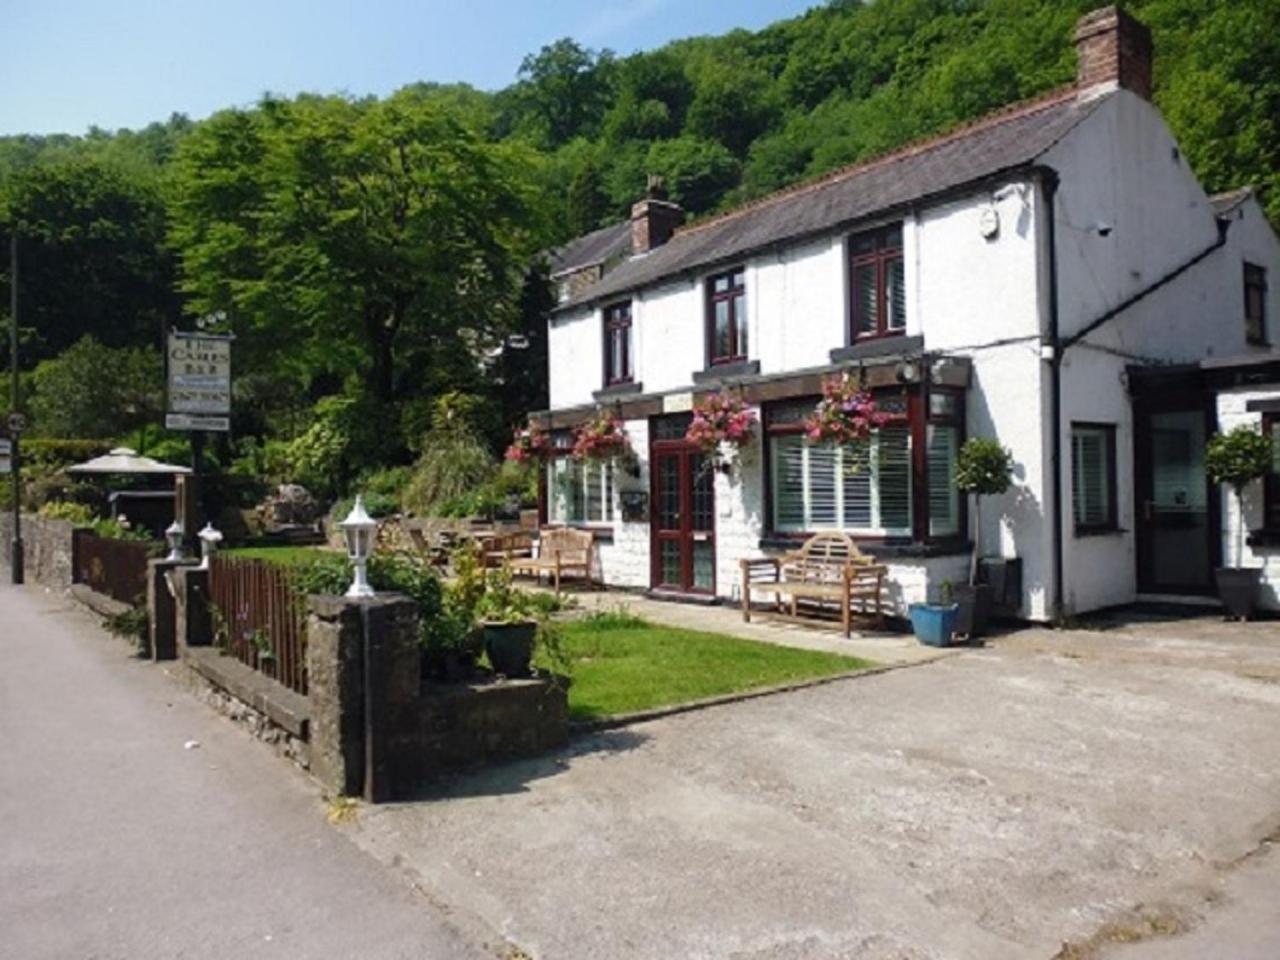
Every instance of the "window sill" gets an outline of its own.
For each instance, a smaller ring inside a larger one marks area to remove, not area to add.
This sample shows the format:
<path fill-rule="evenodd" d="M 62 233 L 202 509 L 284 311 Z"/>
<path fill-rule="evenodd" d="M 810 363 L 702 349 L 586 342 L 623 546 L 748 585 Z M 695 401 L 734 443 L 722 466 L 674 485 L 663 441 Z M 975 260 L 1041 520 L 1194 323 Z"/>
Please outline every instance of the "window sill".
<path fill-rule="evenodd" d="M 961 540 L 948 540 L 935 542 L 887 541 L 881 540 L 867 541 L 861 540 L 855 535 L 853 539 L 860 550 L 868 555 L 878 559 L 924 559 L 949 556 L 967 555 L 972 552 L 972 543 Z M 759 540 L 759 548 L 766 550 L 793 550 L 803 545 L 810 535 L 806 534 L 794 535 L 768 534 Z"/>
<path fill-rule="evenodd" d="M 593 399 L 600 401 L 616 397 L 634 395 L 643 393 L 643 383 L 632 381 L 625 381 L 607 385 L 599 390 L 593 391 Z"/>
<path fill-rule="evenodd" d="M 860 339 L 847 346 L 831 350 L 830 358 L 833 363 L 890 356 L 902 356 L 911 355 L 921 352 L 924 346 L 924 336 L 907 336 L 901 333 L 896 333 Z"/>
<path fill-rule="evenodd" d="M 742 360 L 738 361 L 715 364 L 702 371 L 695 371 L 692 376 L 693 382 L 697 384 L 712 383 L 732 378 L 756 375 L 760 372 L 760 362 L 756 360 Z"/>
<path fill-rule="evenodd" d="M 1129 530 L 1116 526 L 1093 528 L 1078 527 L 1074 528 L 1074 535 L 1077 539 L 1116 536 L 1127 534 Z"/>

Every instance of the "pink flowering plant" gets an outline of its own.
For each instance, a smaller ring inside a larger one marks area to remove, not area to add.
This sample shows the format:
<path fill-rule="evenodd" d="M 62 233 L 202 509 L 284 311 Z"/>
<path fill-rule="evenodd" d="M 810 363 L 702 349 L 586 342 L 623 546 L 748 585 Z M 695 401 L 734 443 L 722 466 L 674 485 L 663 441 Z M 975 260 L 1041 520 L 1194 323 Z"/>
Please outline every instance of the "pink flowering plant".
<path fill-rule="evenodd" d="M 834 443 L 842 446 L 864 444 L 872 432 L 885 424 L 890 417 L 880 410 L 871 394 L 867 391 L 846 372 L 840 376 L 827 378 L 823 384 L 823 394 L 812 415 L 804 421 L 806 439 L 813 443 Z"/>
<path fill-rule="evenodd" d="M 686 435 L 687 441 L 699 445 L 709 457 L 720 459 L 722 444 L 739 451 L 751 443 L 758 418 L 754 410 L 748 407 L 741 397 L 726 390 L 706 396 L 694 406 L 692 421 Z"/>
<path fill-rule="evenodd" d="M 505 459 L 514 463 L 527 464 L 546 460 L 552 451 L 550 437 L 535 424 L 515 430 L 511 444 L 506 450 Z"/>
<path fill-rule="evenodd" d="M 629 440 L 621 420 L 611 412 L 603 411 L 579 428 L 576 434 L 572 454 L 574 458 L 581 460 L 605 460 L 626 456 L 630 451 Z"/>

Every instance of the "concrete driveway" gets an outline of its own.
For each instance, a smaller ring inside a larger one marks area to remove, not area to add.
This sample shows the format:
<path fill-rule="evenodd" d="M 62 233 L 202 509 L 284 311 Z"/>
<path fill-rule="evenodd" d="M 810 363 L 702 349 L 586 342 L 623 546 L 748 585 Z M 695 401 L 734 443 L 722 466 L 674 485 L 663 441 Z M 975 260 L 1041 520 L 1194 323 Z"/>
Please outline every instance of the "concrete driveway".
<path fill-rule="evenodd" d="M 921 666 L 655 721 L 587 738 L 560 755 L 451 780 L 430 802 L 363 810 L 348 832 L 368 852 L 409 872 L 458 922 L 517 944 L 512 955 L 546 958 L 932 958 L 989 960 L 1110 955 L 1115 941 L 1142 940 L 1161 957 L 1230 917 L 1266 914 L 1280 873 L 1262 841 L 1280 829 L 1280 628 L 1202 622 L 1094 632 L 1027 631 L 983 649 Z M 1268 947 L 1259 939 L 1216 955 L 1244 959 Z"/>

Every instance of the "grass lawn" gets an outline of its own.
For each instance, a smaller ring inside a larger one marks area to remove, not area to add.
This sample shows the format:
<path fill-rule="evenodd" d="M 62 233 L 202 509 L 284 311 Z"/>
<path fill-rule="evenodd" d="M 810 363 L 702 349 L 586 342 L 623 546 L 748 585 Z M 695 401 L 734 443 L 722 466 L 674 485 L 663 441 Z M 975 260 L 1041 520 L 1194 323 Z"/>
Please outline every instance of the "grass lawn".
<path fill-rule="evenodd" d="M 783 647 L 716 634 L 664 627 L 620 617 L 603 617 L 564 624 L 563 649 L 572 664 L 572 683 L 569 693 L 570 712 L 575 719 L 589 719 L 681 703 L 709 697 L 863 669 L 874 665 L 866 660 L 829 653 Z"/>
<path fill-rule="evenodd" d="M 288 566 L 307 562 L 317 557 L 332 553 L 332 552 L 316 546 L 259 546 L 257 547 L 242 547 L 228 549 L 222 552 L 229 557 L 264 560 L 278 564 Z"/>

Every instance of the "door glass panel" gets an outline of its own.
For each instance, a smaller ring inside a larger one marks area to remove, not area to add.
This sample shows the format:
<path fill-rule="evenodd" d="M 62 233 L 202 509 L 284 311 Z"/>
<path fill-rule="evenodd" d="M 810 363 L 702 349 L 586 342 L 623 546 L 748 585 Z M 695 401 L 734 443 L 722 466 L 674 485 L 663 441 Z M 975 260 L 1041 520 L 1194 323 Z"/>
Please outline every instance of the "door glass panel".
<path fill-rule="evenodd" d="M 682 578 L 681 573 L 681 550 L 679 541 L 667 539 L 661 541 L 660 564 L 660 578 L 663 585 L 680 587 Z"/>
<path fill-rule="evenodd" d="M 658 499 L 658 524 L 661 529 L 668 530 L 678 529 L 680 522 L 680 479 L 679 458 L 675 456 L 663 456 L 659 460 Z"/>
<path fill-rule="evenodd" d="M 703 454 L 699 453 L 689 456 L 689 468 L 691 472 L 692 490 L 692 529 L 696 531 L 710 531 L 714 529 L 714 469 Z"/>
<path fill-rule="evenodd" d="M 714 585 L 714 547 L 710 541 L 695 541 L 693 545 L 693 589 L 711 591 Z"/>
<path fill-rule="evenodd" d="M 1150 431 L 1151 497 L 1146 517 L 1150 547 L 1147 552 L 1151 584 L 1156 587 L 1181 588 L 1208 588 L 1210 581 L 1208 494 L 1204 468 L 1204 452 L 1206 437 L 1204 415 L 1200 410 L 1152 414 Z"/>

